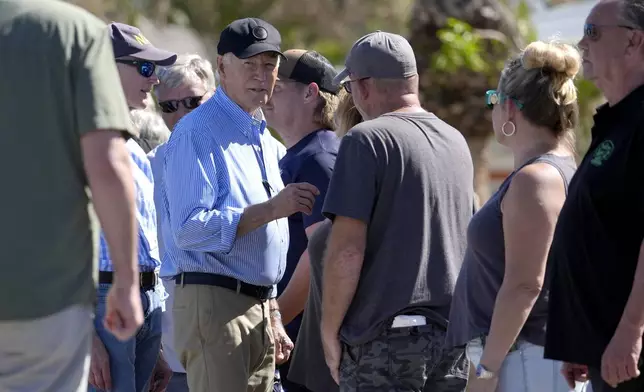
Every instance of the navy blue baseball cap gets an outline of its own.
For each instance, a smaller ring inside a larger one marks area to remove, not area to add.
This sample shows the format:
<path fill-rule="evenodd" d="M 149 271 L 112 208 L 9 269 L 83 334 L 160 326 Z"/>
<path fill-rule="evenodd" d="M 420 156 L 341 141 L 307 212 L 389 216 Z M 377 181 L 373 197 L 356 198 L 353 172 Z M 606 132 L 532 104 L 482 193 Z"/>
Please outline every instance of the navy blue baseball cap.
<path fill-rule="evenodd" d="M 168 66 L 174 64 L 177 58 L 177 54 L 172 52 L 157 48 L 150 43 L 143 35 L 139 29 L 133 26 L 128 25 L 121 23 L 113 22 L 108 25 L 110 37 L 111 37 L 115 58 L 119 58 L 128 56 L 143 60 L 151 61 L 160 66 Z"/>
<path fill-rule="evenodd" d="M 219 56 L 228 53 L 233 53 L 236 57 L 244 59 L 266 52 L 273 52 L 283 56 L 280 49 L 281 41 L 281 36 L 277 29 L 269 23 L 263 20 L 256 18 L 246 18 L 233 21 L 221 32 L 219 42 L 217 48 Z"/>

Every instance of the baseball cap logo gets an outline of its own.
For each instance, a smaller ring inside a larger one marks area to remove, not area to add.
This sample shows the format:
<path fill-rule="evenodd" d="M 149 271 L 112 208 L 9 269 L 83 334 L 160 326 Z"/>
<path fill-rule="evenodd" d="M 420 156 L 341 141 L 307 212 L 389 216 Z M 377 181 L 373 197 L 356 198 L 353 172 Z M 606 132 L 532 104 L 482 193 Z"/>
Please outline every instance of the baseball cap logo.
<path fill-rule="evenodd" d="M 133 37 L 138 43 L 142 45 L 147 45 L 151 43 L 141 34 L 135 34 Z"/>
<path fill-rule="evenodd" d="M 261 26 L 257 26 L 252 29 L 252 34 L 256 39 L 260 40 L 264 40 L 268 37 L 268 33 L 266 29 Z"/>

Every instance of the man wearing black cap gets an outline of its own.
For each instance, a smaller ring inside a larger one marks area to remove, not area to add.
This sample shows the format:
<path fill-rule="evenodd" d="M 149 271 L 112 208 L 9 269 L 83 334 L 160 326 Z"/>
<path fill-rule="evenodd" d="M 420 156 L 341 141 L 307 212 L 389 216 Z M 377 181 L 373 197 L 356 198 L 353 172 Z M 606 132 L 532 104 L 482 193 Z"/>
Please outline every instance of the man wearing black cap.
<path fill-rule="evenodd" d="M 261 108 L 270 99 L 275 84 L 281 53 L 279 32 L 270 24 L 260 19 L 248 18 L 233 22 L 222 31 L 218 47 L 217 69 L 221 82 L 213 97 L 185 116 L 176 126 L 168 142 L 165 157 L 165 186 L 162 191 L 163 207 L 170 224 L 162 227 L 165 252 L 177 269 L 174 310 L 176 350 L 187 373 L 189 389 L 194 392 L 270 391 L 273 386 L 275 363 L 288 360 L 293 345 L 282 327 L 275 287 L 285 271 L 288 246 L 288 216 L 296 212 L 311 213 L 317 189 L 306 183 L 283 185 L 278 163 L 284 154 L 284 147 L 269 134 Z"/>
<path fill-rule="evenodd" d="M 125 142 L 131 159 L 137 194 L 136 204 L 137 210 L 138 247 L 137 252 L 139 275 L 139 294 L 144 307 L 144 324 L 135 338 L 119 342 L 108 332 L 98 318 L 95 322 L 95 332 L 93 344 L 90 377 L 91 390 L 107 390 L 141 392 L 148 392 L 150 380 L 156 365 L 157 369 L 152 380 L 156 391 L 163 390 L 172 374 L 160 353 L 161 337 L 161 319 L 164 308 L 163 287 L 159 278 L 160 259 L 158 249 L 156 215 L 153 194 L 153 181 L 150 163 L 144 151 L 135 140 L 131 139 Z M 130 108 L 143 108 L 143 102 L 153 85 L 159 84 L 154 72 L 156 64 L 172 64 L 176 59 L 176 55 L 153 47 L 137 28 L 119 23 L 111 23 L 108 27 L 123 89 Z M 105 238 L 100 236 L 98 305 L 95 313 L 100 316 L 105 310 L 105 294 L 113 280 L 113 270 L 111 254 L 107 250 Z"/>
<path fill-rule="evenodd" d="M 286 154 L 279 163 L 284 183 L 306 182 L 315 185 L 320 192 L 311 215 L 298 213 L 289 216 L 289 228 L 290 238 L 285 275 L 278 285 L 278 301 L 287 332 L 292 341 L 296 340 L 302 319 L 301 314 L 306 303 L 310 279 L 309 271 L 310 265 L 307 249 L 309 235 L 313 233 L 324 219 L 321 209 L 332 172 L 339 145 L 339 140 L 333 131 L 333 117 L 338 101 L 337 96 L 338 88 L 332 84 L 337 72 L 326 58 L 314 51 L 294 49 L 284 52 L 286 62 L 279 67 L 278 76 L 272 98 L 263 108 L 269 126 L 279 133 L 287 148 Z M 282 383 L 287 392 L 305 391 L 307 389 L 288 381 L 289 361 L 280 367 Z"/>

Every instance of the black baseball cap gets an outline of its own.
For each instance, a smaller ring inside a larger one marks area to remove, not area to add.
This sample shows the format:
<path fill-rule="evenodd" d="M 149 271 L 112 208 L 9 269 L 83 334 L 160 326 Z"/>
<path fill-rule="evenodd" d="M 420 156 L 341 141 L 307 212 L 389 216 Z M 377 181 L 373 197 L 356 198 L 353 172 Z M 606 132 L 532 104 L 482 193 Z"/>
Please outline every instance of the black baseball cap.
<path fill-rule="evenodd" d="M 266 52 L 274 52 L 283 56 L 280 49 L 281 37 L 277 29 L 269 23 L 263 20 L 256 18 L 246 18 L 233 21 L 221 32 L 219 42 L 217 48 L 219 56 L 228 53 L 233 53 L 236 57 L 244 59 Z"/>
<path fill-rule="evenodd" d="M 334 95 L 338 93 L 339 89 L 333 82 L 338 73 L 329 60 L 316 51 L 310 51 L 298 49 L 291 49 L 286 51 L 283 55 L 286 61 L 279 66 L 278 73 L 279 77 L 288 79 L 305 84 L 316 83 L 320 89 Z"/>
<path fill-rule="evenodd" d="M 174 64 L 178 54 L 157 48 L 150 43 L 143 35 L 138 28 L 122 23 L 113 22 L 108 25 L 110 37 L 111 37 L 115 58 L 130 56 L 139 59 L 150 61 L 161 66 L 168 66 Z"/>

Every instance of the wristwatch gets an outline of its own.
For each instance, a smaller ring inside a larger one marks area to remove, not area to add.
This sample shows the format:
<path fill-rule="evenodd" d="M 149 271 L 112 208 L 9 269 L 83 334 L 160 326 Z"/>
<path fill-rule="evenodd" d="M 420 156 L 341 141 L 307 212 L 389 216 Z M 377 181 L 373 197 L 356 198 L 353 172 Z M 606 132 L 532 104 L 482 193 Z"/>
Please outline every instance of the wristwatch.
<path fill-rule="evenodd" d="M 486 380 L 494 378 L 496 376 L 495 372 L 490 371 L 483 366 L 483 365 L 479 363 L 476 368 L 476 376 L 478 379 L 482 379 Z"/>
<path fill-rule="evenodd" d="M 278 309 L 272 309 L 270 312 L 271 317 L 274 318 L 281 320 L 282 320 L 281 313 Z"/>

